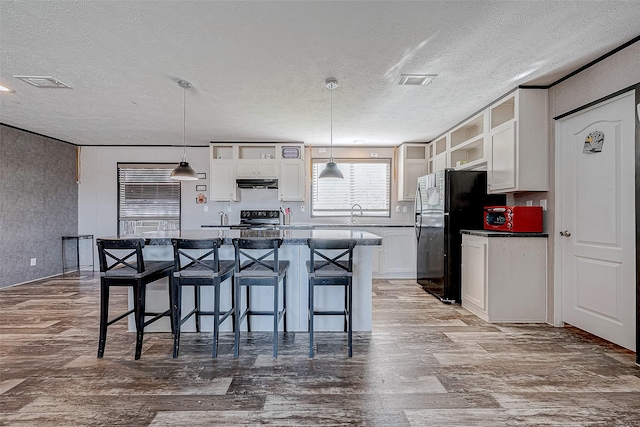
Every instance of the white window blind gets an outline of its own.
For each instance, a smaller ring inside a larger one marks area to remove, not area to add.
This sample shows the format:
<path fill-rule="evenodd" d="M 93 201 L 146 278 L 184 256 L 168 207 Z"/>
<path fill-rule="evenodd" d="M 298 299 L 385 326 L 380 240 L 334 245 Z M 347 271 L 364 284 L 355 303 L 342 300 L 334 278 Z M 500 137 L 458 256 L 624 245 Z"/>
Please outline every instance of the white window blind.
<path fill-rule="evenodd" d="M 119 215 L 119 227 L 121 235 L 147 231 L 175 230 L 179 229 L 180 217 L 181 186 L 179 181 L 170 180 L 170 173 L 175 165 L 133 164 L 118 164 Z"/>
<path fill-rule="evenodd" d="M 319 175 L 324 168 L 328 159 L 314 159 L 312 175 L 312 216 L 350 216 L 352 205 L 357 204 L 361 205 L 364 216 L 390 216 L 390 159 L 334 159 L 345 179 L 319 179 Z"/>

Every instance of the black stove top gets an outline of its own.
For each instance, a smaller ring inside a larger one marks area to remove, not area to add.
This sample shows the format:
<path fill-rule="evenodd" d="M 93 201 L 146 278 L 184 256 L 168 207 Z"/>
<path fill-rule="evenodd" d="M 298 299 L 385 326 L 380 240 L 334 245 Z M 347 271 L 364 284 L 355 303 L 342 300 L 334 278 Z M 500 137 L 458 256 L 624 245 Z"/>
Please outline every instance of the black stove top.
<path fill-rule="evenodd" d="M 240 217 L 240 226 L 244 225 L 249 226 L 254 225 L 258 226 L 263 225 L 276 225 L 280 224 L 280 210 L 241 210 Z"/>

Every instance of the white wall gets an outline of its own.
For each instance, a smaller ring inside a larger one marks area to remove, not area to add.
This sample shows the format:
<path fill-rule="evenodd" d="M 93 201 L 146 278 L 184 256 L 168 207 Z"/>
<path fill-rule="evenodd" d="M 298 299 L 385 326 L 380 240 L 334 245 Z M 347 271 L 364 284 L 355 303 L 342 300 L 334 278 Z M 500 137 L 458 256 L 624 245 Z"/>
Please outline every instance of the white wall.
<path fill-rule="evenodd" d="M 78 187 L 78 233 L 83 234 L 93 234 L 96 238 L 116 235 L 118 231 L 117 218 L 118 197 L 117 192 L 117 162 L 163 163 L 172 163 L 177 165 L 182 157 L 182 147 L 82 147 L 81 154 L 81 168 L 80 183 Z M 195 201 L 197 193 L 195 189 L 196 184 L 206 184 L 208 189 L 209 184 L 207 180 L 182 182 L 182 229 L 189 229 L 200 228 L 200 225 L 211 221 L 212 212 L 205 213 L 203 205 L 196 205 Z M 186 152 L 190 164 L 198 172 L 205 172 L 209 178 L 208 147 L 189 147 Z"/>
<path fill-rule="evenodd" d="M 602 61 L 574 76 L 556 85 L 549 89 L 550 137 L 550 189 L 549 193 L 544 193 L 549 203 L 546 217 L 549 235 L 548 256 L 548 321 L 555 324 L 560 324 L 560 319 L 553 319 L 554 309 L 554 246 L 557 233 L 554 217 L 555 213 L 555 154 L 556 148 L 555 122 L 552 118 L 568 112 L 636 84 L 640 83 L 640 41 L 614 54 Z M 639 141 L 635 141 L 637 146 Z"/>

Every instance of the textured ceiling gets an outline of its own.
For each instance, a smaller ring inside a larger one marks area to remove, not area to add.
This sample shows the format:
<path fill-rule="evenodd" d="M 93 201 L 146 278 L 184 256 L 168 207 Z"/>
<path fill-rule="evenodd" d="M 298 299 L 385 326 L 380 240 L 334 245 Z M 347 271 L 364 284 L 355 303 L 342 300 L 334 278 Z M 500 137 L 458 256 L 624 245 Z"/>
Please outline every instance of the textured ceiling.
<path fill-rule="evenodd" d="M 209 141 L 299 141 L 315 145 L 330 144 L 329 95 L 323 80 L 335 76 L 341 85 L 333 92 L 333 136 L 335 145 L 347 145 L 362 139 L 369 145 L 395 145 L 407 141 L 428 141 L 520 84 L 549 84 L 640 34 L 640 1 L 283 1 L 224 2 L 220 1 L 0 1 L 0 83 L 13 91 L 0 94 L 0 122 L 77 144 L 182 145 L 183 117 L 183 89 L 176 84 L 177 79 L 186 79 L 194 85 L 186 94 L 186 142 L 190 145 L 207 145 Z M 16 79 L 12 75 L 52 75 L 74 89 L 39 89 Z M 439 75 L 429 86 L 398 86 L 400 74 L 433 73 Z"/>

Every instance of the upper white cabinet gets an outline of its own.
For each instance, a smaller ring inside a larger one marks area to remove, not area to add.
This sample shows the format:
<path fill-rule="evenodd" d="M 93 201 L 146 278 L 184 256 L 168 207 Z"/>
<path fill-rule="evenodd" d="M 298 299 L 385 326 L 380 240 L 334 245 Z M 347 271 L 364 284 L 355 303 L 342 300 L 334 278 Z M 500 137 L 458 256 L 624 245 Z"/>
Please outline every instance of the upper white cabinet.
<path fill-rule="evenodd" d="M 304 162 L 301 160 L 280 160 L 280 174 L 278 188 L 280 201 L 305 201 L 305 185 Z"/>
<path fill-rule="evenodd" d="M 277 146 L 273 145 L 259 144 L 261 145 L 238 145 L 238 155 L 236 163 L 236 178 L 278 178 L 278 163 L 276 157 Z"/>
<path fill-rule="evenodd" d="M 532 191 L 548 191 L 549 185 L 548 93 L 547 89 L 535 89 L 519 88 L 430 143 L 431 149 L 431 172 L 436 172 L 446 168 L 453 168 L 457 170 L 487 170 L 488 193 L 502 193 Z"/>
<path fill-rule="evenodd" d="M 398 146 L 398 174 L 397 179 L 398 201 L 408 201 L 415 200 L 415 196 L 417 189 L 417 178 L 428 173 L 428 154 L 429 146 L 422 143 L 416 144 L 406 143 Z"/>
<path fill-rule="evenodd" d="M 448 143 L 448 133 L 430 144 L 431 148 L 431 172 L 434 173 L 442 170 L 446 168 L 449 162 Z"/>
<path fill-rule="evenodd" d="M 512 94 L 490 106 L 488 110 L 490 127 L 489 132 L 489 142 L 487 151 L 488 191 L 494 193 L 529 191 L 549 191 L 548 174 L 549 154 L 547 89 L 518 89 Z"/>
<path fill-rule="evenodd" d="M 230 145 L 211 145 L 210 148 L 210 200 L 215 201 L 237 201 L 237 192 L 235 178 L 235 154 L 237 147 Z"/>
<path fill-rule="evenodd" d="M 486 134 L 488 115 L 486 111 L 477 115 L 451 131 L 449 139 L 450 143 L 449 152 L 449 163 L 447 167 L 459 170 L 474 170 L 485 169 L 487 164 L 486 153 Z"/>
<path fill-rule="evenodd" d="M 305 193 L 304 157 L 303 159 L 304 148 L 303 144 L 255 144 L 221 143 L 211 142 L 210 147 L 211 158 L 210 165 L 211 186 L 210 199 L 214 201 L 239 201 L 236 179 L 278 179 L 278 199 L 282 201 L 304 201 Z"/>

